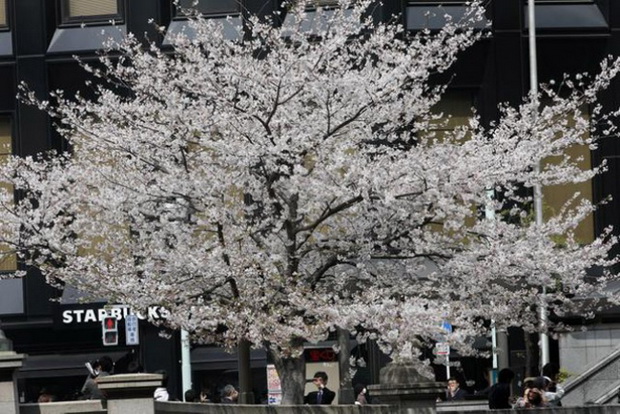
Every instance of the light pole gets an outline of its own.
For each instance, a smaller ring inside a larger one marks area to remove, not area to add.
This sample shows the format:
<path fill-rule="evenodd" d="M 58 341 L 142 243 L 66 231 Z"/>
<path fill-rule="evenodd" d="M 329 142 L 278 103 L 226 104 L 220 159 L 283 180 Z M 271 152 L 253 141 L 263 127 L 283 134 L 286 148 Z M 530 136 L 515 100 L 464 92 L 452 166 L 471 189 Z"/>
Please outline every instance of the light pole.
<path fill-rule="evenodd" d="M 538 99 L 537 49 L 536 44 L 535 2 L 535 0 L 528 0 L 528 29 L 529 51 L 530 89 L 530 94 L 536 105 L 534 117 L 536 118 L 539 104 Z M 549 341 L 548 336 L 545 332 L 547 324 L 546 289 L 543 285 L 539 308 L 539 320 L 541 329 L 539 347 L 540 345 L 540 363 L 541 367 L 545 365 L 549 362 Z M 536 225 L 540 227 L 543 223 L 542 187 L 539 183 L 534 186 L 534 205 Z M 536 173 L 540 173 L 540 163 L 536 162 L 534 168 Z"/>

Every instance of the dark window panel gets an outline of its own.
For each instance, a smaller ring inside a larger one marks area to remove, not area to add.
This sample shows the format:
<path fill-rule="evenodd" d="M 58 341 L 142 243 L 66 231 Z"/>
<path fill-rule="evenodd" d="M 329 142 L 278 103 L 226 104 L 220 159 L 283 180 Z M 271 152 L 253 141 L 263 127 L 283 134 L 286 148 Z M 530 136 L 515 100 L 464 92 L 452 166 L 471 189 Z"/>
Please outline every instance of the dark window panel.
<path fill-rule="evenodd" d="M 237 13 L 241 12 L 241 0 L 198 0 L 200 1 L 192 0 L 180 0 L 179 4 L 182 9 L 194 9 L 199 12 L 205 14 L 214 14 Z"/>

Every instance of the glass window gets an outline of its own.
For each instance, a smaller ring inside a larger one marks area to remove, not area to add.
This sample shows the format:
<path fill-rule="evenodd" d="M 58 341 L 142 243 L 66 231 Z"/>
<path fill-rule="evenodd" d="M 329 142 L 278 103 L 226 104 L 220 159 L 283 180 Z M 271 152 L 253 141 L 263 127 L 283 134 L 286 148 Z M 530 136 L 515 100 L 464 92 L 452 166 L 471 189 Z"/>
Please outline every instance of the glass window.
<path fill-rule="evenodd" d="M 569 205 L 574 208 L 583 198 L 591 202 L 593 198 L 592 180 L 586 182 L 549 186 L 543 187 L 543 215 L 545 220 L 554 216 L 561 210 L 566 203 L 570 201 L 575 193 L 579 193 L 581 195 Z M 571 159 L 576 160 L 577 165 L 584 171 L 592 168 L 591 155 L 590 148 L 586 145 L 569 147 L 565 152 Z M 576 241 L 584 244 L 592 242 L 594 238 L 594 216 L 591 214 L 577 226 L 575 233 Z M 543 166 L 556 164 L 560 161 L 560 157 L 546 159 L 543 163 Z M 587 108 L 582 108 L 583 113 L 582 117 L 589 121 L 590 117 Z M 574 125 L 576 121 L 567 117 L 568 123 Z"/>
<path fill-rule="evenodd" d="M 63 20 L 72 20 L 80 18 L 106 18 L 118 16 L 120 14 L 119 9 L 119 0 L 62 0 L 62 4 Z"/>
<path fill-rule="evenodd" d="M 12 153 L 12 143 L 11 122 L 9 117 L 0 117 L 0 163 L 4 163 Z M 16 254 L 6 254 L 6 252 L 10 250 L 8 246 L 0 244 L 0 272 L 4 272 L 15 271 L 17 268 Z M 8 188 L 11 192 L 13 187 L 5 183 L 0 183 L 3 188 Z"/>
<path fill-rule="evenodd" d="M 448 90 L 442 97 L 442 98 L 432 109 L 432 114 L 442 114 L 445 116 L 433 123 L 432 130 L 438 139 L 442 140 L 445 135 L 457 128 L 469 125 L 470 120 L 473 116 L 474 101 L 474 97 L 472 92 L 468 90 Z"/>
<path fill-rule="evenodd" d="M 339 1 L 337 0 L 314 0 L 310 3 L 312 3 L 316 6 L 333 6 L 338 5 Z"/>
<path fill-rule="evenodd" d="M 215 14 L 236 13 L 240 13 L 241 9 L 241 0 L 180 0 L 179 5 L 181 9 L 194 9 L 203 14 Z"/>
<path fill-rule="evenodd" d="M 0 0 L 0 27 L 4 27 L 8 25 L 7 18 L 7 8 L 6 1 L 8 0 Z"/>

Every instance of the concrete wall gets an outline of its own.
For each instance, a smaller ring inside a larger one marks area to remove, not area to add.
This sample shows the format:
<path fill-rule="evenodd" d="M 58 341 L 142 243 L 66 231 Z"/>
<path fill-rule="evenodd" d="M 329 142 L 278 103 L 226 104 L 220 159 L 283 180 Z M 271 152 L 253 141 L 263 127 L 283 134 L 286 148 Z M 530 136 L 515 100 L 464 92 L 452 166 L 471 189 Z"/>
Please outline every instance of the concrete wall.
<path fill-rule="evenodd" d="M 560 367 L 575 375 L 580 373 L 590 366 L 610 353 L 617 347 L 620 342 L 620 324 L 606 324 L 589 327 L 587 331 L 579 331 L 564 333 L 560 334 L 559 339 L 560 361 Z"/>

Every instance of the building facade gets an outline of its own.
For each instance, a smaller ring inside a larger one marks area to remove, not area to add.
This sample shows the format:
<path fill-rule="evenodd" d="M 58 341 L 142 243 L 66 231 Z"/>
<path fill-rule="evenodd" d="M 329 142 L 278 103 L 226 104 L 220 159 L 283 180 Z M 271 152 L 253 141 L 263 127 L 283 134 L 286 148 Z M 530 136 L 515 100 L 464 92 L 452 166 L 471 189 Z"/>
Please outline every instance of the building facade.
<path fill-rule="evenodd" d="M 42 98 L 52 90 L 61 89 L 70 94 L 79 90 L 87 94 L 89 90 L 84 85 L 87 76 L 74 59 L 76 55 L 86 61 L 96 59 L 96 51 L 107 37 L 119 38 L 130 32 L 165 46 L 166 40 L 149 20 L 174 31 L 184 26 L 184 16 L 175 9 L 171 0 L 0 0 L 0 161 L 5 154 L 33 155 L 52 149 L 63 151 L 67 146 L 52 128 L 52 122 L 46 114 L 17 100 L 18 87 L 23 81 Z M 62 390 L 78 389 L 86 376 L 85 362 L 107 354 L 120 361 L 136 360 L 148 372 L 166 368 L 171 377 L 169 388 L 173 396 L 181 399 L 180 370 L 180 347 L 177 333 L 170 333 L 171 339 L 160 336 L 161 328 L 140 322 L 140 345 L 124 346 L 124 321 L 120 323 L 121 345 L 107 348 L 102 345 L 99 311 L 104 303 L 81 304 L 73 292 L 51 288 L 35 268 L 29 270 L 25 278 L 0 281 L 0 316 L 3 331 L 13 340 L 15 350 L 31 356 L 19 374 L 21 398 L 25 401 L 33 401 L 41 389 L 59 381 L 69 385 Z M 442 104 L 455 116 L 455 122 L 467 119 L 473 106 L 487 123 L 498 117 L 498 105 L 504 102 L 518 104 L 529 90 L 526 0 L 489 0 L 487 18 L 491 23 L 489 36 L 462 55 L 450 75 L 450 90 Z M 537 20 L 539 77 L 542 82 L 561 78 L 564 73 L 596 72 L 599 61 L 608 54 L 620 55 L 620 4 L 611 0 L 537 0 Z M 594 166 L 606 159 L 609 171 L 582 190 L 597 202 L 611 195 L 613 200 L 600 208 L 582 230 L 584 241 L 611 225 L 620 230 L 620 215 L 616 214 L 620 206 L 620 143 L 610 137 L 595 152 L 584 154 Z M 373 10 L 378 19 L 399 18 L 410 31 L 441 26 L 444 12 L 458 17 L 464 8 L 463 1 L 385 0 Z M 241 21 L 246 14 L 271 14 L 281 6 L 281 0 L 200 0 L 199 10 L 210 17 L 218 19 L 230 14 Z M 207 377 L 218 375 L 233 382 L 237 360 L 214 349 L 195 348 L 192 359 L 195 381 L 207 387 Z M 524 367 L 526 342 L 515 332 L 511 337 L 510 367 Z M 256 352 L 251 356 L 259 395 L 266 386 L 265 369 L 267 362 L 264 353 Z M 603 105 L 612 108 L 620 103 L 620 86 L 616 83 L 601 97 Z M 0 270 L 9 274 L 21 265 L 14 259 L 0 263 Z M 600 316 L 597 322 L 615 322 L 615 314 Z M 378 378 L 378 366 L 373 366 L 367 377 L 372 381 Z M 561 365 L 561 349 L 552 356 Z M 180 5 L 189 6 L 193 2 L 185 0 Z"/>

